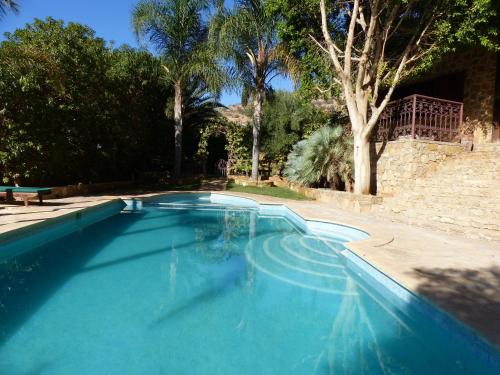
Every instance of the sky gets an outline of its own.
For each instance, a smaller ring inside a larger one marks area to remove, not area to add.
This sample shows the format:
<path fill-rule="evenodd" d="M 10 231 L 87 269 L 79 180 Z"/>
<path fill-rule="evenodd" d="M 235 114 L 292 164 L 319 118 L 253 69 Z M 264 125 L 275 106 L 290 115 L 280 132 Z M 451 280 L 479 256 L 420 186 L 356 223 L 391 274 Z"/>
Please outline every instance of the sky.
<path fill-rule="evenodd" d="M 108 41 L 113 41 L 116 47 L 122 44 L 127 44 L 134 47 L 139 47 L 138 42 L 132 31 L 130 15 L 137 0 L 88 0 L 84 1 L 78 0 L 19 0 L 20 8 L 20 14 L 8 13 L 0 22 L 0 32 L 3 38 L 3 32 L 11 32 L 18 28 L 22 28 L 27 23 L 32 22 L 34 18 L 44 19 L 49 16 L 56 19 L 61 19 L 67 22 L 76 22 L 88 25 L 96 31 L 96 35 Z M 291 91 L 294 87 L 288 78 L 278 76 L 271 83 L 274 89 Z M 221 99 L 223 104 L 228 105 L 239 103 L 241 94 L 237 92 L 224 92 Z M 226 4 L 231 4 L 232 0 L 226 0 Z"/>

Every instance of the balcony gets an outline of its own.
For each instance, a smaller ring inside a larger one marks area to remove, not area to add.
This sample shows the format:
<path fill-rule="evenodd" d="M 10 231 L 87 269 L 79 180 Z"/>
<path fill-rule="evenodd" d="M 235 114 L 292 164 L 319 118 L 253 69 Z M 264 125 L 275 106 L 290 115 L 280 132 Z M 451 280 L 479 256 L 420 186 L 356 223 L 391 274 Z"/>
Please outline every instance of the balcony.
<path fill-rule="evenodd" d="M 423 139 L 447 142 L 460 142 L 460 131 L 463 119 L 463 103 L 436 98 L 416 94 L 401 99 L 390 102 L 380 116 L 375 133 L 377 141 L 388 141 L 395 140 L 401 137 L 415 139 Z"/>

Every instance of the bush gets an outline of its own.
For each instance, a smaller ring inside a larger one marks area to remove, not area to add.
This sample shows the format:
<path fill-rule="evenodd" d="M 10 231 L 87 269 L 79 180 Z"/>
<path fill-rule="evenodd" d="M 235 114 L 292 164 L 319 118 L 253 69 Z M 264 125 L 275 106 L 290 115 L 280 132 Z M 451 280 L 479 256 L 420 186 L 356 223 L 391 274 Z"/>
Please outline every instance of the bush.
<path fill-rule="evenodd" d="M 352 173 L 353 169 L 353 144 L 352 137 L 346 133 L 345 129 L 341 126 L 331 126 L 327 125 L 312 133 L 310 137 L 295 144 L 287 159 L 285 166 L 284 175 L 292 182 L 307 186 L 315 186 L 330 187 L 334 189 L 343 189 L 350 190 L 353 179 Z"/>
<path fill-rule="evenodd" d="M 166 161 L 172 160 L 173 148 L 169 143 L 173 131 L 164 114 L 165 103 L 171 93 L 162 80 L 159 59 L 148 53 L 125 47 L 114 49 L 103 40 L 96 37 L 93 30 L 83 25 L 59 21 L 49 18 L 45 21 L 37 20 L 22 29 L 6 34 L 5 40 L 0 43 L 0 170 L 0 182 L 40 185 L 97 182 L 131 179 L 143 171 L 166 170 Z"/>

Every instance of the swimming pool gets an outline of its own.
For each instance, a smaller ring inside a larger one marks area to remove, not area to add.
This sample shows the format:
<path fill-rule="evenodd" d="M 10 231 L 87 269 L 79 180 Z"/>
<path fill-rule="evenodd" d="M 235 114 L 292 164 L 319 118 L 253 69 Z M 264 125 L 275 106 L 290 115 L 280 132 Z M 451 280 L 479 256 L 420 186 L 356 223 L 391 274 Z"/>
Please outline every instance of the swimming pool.
<path fill-rule="evenodd" d="M 367 234 L 353 228 L 304 221 L 282 206 L 260 206 L 253 201 L 220 195 L 200 194 L 184 194 L 163 197 L 147 202 L 132 200 L 78 217 L 76 222 L 61 221 L 51 228 L 44 228 L 30 236 L 0 242 L 0 356 L 0 374 L 343 374 L 494 374 L 499 353 L 479 340 L 468 343 L 470 332 L 416 298 L 400 298 L 403 291 L 346 249 L 345 242 L 366 238 Z"/>

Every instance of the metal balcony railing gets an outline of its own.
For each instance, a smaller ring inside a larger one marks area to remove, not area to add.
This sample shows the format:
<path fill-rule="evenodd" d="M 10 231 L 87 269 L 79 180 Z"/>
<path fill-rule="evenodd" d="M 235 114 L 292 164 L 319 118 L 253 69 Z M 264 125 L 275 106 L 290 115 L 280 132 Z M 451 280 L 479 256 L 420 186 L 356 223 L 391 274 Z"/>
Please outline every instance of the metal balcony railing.
<path fill-rule="evenodd" d="M 459 142 L 461 128 L 463 120 L 463 103 L 436 98 L 416 94 L 401 99 L 390 102 L 382 113 L 377 124 L 376 137 L 376 141 L 388 141 L 397 139 L 401 137 L 416 139 L 426 139 L 447 142 Z"/>

